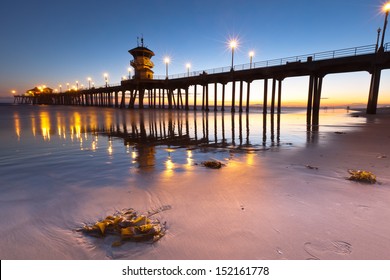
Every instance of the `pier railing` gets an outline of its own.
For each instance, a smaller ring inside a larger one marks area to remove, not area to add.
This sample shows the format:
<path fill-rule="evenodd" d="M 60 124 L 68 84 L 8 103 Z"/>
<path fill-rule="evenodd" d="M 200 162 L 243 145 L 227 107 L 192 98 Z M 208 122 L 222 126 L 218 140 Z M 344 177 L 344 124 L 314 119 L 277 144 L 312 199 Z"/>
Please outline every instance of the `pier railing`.
<path fill-rule="evenodd" d="M 234 71 L 247 70 L 257 68 L 261 68 L 284 65 L 290 63 L 297 63 L 311 61 L 316 61 L 337 58 L 359 56 L 357 55 L 373 54 L 377 51 L 377 47 L 374 43 L 373 45 L 368 45 L 356 47 L 321 52 L 315 53 L 310 53 L 303 55 L 294 56 L 277 59 L 274 59 L 244 64 L 234 65 Z M 230 72 L 231 70 L 231 66 L 222 67 L 197 71 L 192 71 L 184 73 L 169 75 L 167 79 L 174 79 L 198 76 L 204 74 L 214 74 Z M 163 80 L 167 78 L 165 75 L 154 75 L 154 80 Z M 384 51 L 386 52 L 390 51 L 390 43 L 386 43 L 384 46 Z M 115 86 L 121 84 L 110 84 L 107 86 Z M 107 87 L 105 85 L 98 87 L 101 88 Z"/>
<path fill-rule="evenodd" d="M 263 68 L 267 67 L 285 65 L 283 64 L 292 63 L 307 62 L 308 60 L 315 61 L 323 60 L 328 59 L 332 59 L 346 57 L 350 57 L 367 54 L 372 54 L 376 52 L 377 45 L 373 44 L 374 45 L 368 45 L 350 48 L 341 49 L 337 50 L 320 52 L 282 58 L 256 62 L 236 65 L 234 65 L 234 71 L 247 70 L 257 68 Z M 173 79 L 189 77 L 194 76 L 198 76 L 205 73 L 209 74 L 213 74 L 224 73 L 231 71 L 231 66 L 225 66 L 227 67 L 222 67 L 198 71 L 193 71 L 185 73 L 170 75 L 169 74 L 168 79 Z M 390 51 L 390 43 L 386 43 L 384 46 L 384 51 Z M 153 79 L 166 79 L 166 76 L 160 75 L 155 75 Z"/>

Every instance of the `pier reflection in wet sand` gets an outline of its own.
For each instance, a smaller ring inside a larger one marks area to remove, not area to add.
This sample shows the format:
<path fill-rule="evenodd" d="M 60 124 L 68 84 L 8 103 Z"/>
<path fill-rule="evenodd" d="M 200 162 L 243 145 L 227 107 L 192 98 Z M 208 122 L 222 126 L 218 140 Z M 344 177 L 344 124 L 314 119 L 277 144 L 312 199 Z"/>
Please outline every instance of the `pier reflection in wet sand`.
<path fill-rule="evenodd" d="M 170 111 L 172 112 L 162 111 L 155 112 L 147 111 L 138 111 L 138 118 L 123 118 L 121 123 L 117 123 L 108 127 L 100 128 L 94 132 L 108 136 L 123 139 L 125 145 L 136 146 L 158 146 L 162 145 L 170 147 L 195 148 L 213 148 L 257 151 L 281 145 L 280 136 L 280 123 L 281 115 L 267 115 L 253 114 L 250 118 L 249 114 L 194 112 Z M 269 122 L 270 131 L 267 131 L 267 122 Z M 264 122 L 259 122 L 262 116 Z M 258 135 L 263 135 L 260 141 Z"/>
<path fill-rule="evenodd" d="M 31 132 L 30 137 L 36 138 L 41 137 L 41 142 L 58 141 L 59 146 L 65 140 L 79 143 L 80 150 L 89 150 L 94 151 L 98 149 L 106 150 L 111 157 L 122 140 L 127 154 L 131 154 L 132 160 L 139 168 L 147 170 L 156 167 L 156 149 L 162 150 L 167 149 L 169 156 L 172 149 L 183 148 L 187 150 L 192 150 L 196 149 L 200 152 L 214 152 L 223 151 L 229 153 L 250 153 L 259 151 L 272 150 L 286 147 L 301 146 L 316 143 L 318 139 L 319 127 L 304 126 L 305 111 L 296 109 L 274 114 L 264 114 L 260 112 L 242 113 L 168 110 L 116 110 L 105 108 L 86 108 L 82 110 L 76 107 L 44 107 L 26 108 L 16 107 L 14 114 L 14 130 L 19 141 L 27 137 L 27 129 Z"/>

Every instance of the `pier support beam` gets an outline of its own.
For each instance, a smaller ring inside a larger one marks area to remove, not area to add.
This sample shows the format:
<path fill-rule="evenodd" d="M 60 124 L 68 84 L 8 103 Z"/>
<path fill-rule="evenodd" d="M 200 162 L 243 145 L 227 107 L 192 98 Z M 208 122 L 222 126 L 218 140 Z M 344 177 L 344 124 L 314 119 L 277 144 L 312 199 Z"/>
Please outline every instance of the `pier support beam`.
<path fill-rule="evenodd" d="M 278 101 L 277 114 L 280 114 L 281 112 L 281 105 L 282 89 L 282 79 L 279 79 L 278 82 Z"/>
<path fill-rule="evenodd" d="M 240 84 L 239 100 L 239 112 L 242 112 L 243 110 L 242 106 L 243 104 L 243 82 L 241 79 Z"/>
<path fill-rule="evenodd" d="M 271 104 L 271 114 L 274 114 L 275 102 L 276 86 L 276 80 L 275 77 L 272 81 L 272 89 Z"/>
<path fill-rule="evenodd" d="M 194 88 L 194 104 L 193 109 L 196 110 L 197 110 L 197 86 L 195 83 Z"/>
<path fill-rule="evenodd" d="M 122 90 L 122 94 L 121 101 L 119 107 L 120 108 L 124 108 L 125 106 L 125 94 L 126 90 Z"/>
<path fill-rule="evenodd" d="M 214 111 L 217 111 L 217 83 L 215 83 L 214 86 Z"/>
<path fill-rule="evenodd" d="M 119 102 L 118 91 L 116 91 L 114 92 L 115 98 L 115 108 L 118 108 L 119 106 Z"/>
<path fill-rule="evenodd" d="M 251 82 L 247 82 L 247 92 L 246 107 L 246 112 L 249 112 L 250 94 L 250 88 Z"/>
<path fill-rule="evenodd" d="M 173 98 L 173 91 L 172 89 L 168 89 L 167 95 L 168 99 L 168 109 L 172 109 L 173 107 L 172 108 Z"/>
<path fill-rule="evenodd" d="M 157 90 L 155 87 L 153 90 L 153 108 L 155 109 L 156 108 L 157 100 Z"/>
<path fill-rule="evenodd" d="M 369 114 L 376 114 L 378 98 L 381 74 L 381 69 L 375 69 L 371 74 L 371 79 L 369 95 L 366 113 Z"/>
<path fill-rule="evenodd" d="M 206 106 L 205 110 L 208 111 L 209 111 L 209 86 L 208 84 L 204 87 L 206 87 L 206 103 L 205 107 Z"/>
<path fill-rule="evenodd" d="M 165 88 L 163 88 L 162 91 L 162 108 L 165 109 Z"/>
<path fill-rule="evenodd" d="M 133 89 L 130 92 L 130 97 L 129 104 L 128 108 L 130 109 L 134 109 L 135 102 L 136 98 L 137 90 Z"/>
<path fill-rule="evenodd" d="M 187 110 L 188 112 L 189 108 L 189 89 L 187 86 L 185 89 L 185 110 Z"/>
<path fill-rule="evenodd" d="M 319 116 L 320 106 L 321 94 L 322 90 L 323 76 L 311 76 L 309 82 L 309 92 L 308 96 L 307 115 L 307 125 L 318 125 L 319 123 Z"/>
<path fill-rule="evenodd" d="M 319 120 L 320 102 L 321 98 L 322 86 L 323 77 L 321 76 L 316 79 L 314 85 L 315 85 L 315 89 L 313 99 L 313 121 L 313 125 L 317 125 L 319 124 Z"/>
<path fill-rule="evenodd" d="M 176 90 L 172 89 L 172 97 L 173 105 L 172 103 L 173 108 L 177 108 L 175 97 L 174 92 Z"/>
<path fill-rule="evenodd" d="M 225 83 L 223 83 L 222 86 L 222 104 L 221 111 L 225 111 Z"/>
<path fill-rule="evenodd" d="M 178 109 L 182 109 L 183 107 L 182 97 L 181 92 L 181 88 L 178 88 L 177 91 L 177 104 L 176 108 Z"/>
<path fill-rule="evenodd" d="M 203 111 L 205 108 L 205 85 L 203 85 L 202 88 L 202 107 L 201 107 Z"/>
<path fill-rule="evenodd" d="M 312 110 L 313 100 L 313 96 L 314 80 L 314 76 L 311 75 L 309 79 L 309 89 L 308 94 L 307 111 L 307 125 L 311 125 Z"/>
<path fill-rule="evenodd" d="M 235 85 L 236 83 L 233 79 L 232 84 L 233 82 L 232 87 L 232 101 L 231 108 L 231 112 L 235 112 Z"/>
<path fill-rule="evenodd" d="M 264 79 L 264 91 L 263 95 L 264 93 L 263 100 L 263 114 L 266 114 L 267 112 L 268 95 L 268 79 Z"/>
<path fill-rule="evenodd" d="M 161 88 L 159 88 L 158 91 L 158 108 L 161 108 Z"/>

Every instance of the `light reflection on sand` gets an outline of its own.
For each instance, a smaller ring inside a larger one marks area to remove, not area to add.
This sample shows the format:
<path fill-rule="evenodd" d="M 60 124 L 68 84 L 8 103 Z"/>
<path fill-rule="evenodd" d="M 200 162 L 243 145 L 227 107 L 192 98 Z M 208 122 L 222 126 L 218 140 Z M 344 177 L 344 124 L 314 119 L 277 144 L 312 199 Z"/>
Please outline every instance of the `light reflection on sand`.
<path fill-rule="evenodd" d="M 174 171 L 178 164 L 189 171 L 195 162 L 191 149 L 195 148 L 203 150 L 228 151 L 244 152 L 247 164 L 251 165 L 254 160 L 254 152 L 268 149 L 297 147 L 319 142 L 318 131 L 308 131 L 304 124 L 305 116 L 305 111 L 287 111 L 279 115 L 264 115 L 259 113 L 243 114 L 234 114 L 223 112 L 209 112 L 148 110 L 132 111 L 88 108 L 84 111 L 77 108 L 62 110 L 56 110 L 52 108 L 43 107 L 31 112 L 31 124 L 22 124 L 18 112 L 14 112 L 14 130 L 19 141 L 22 136 L 28 138 L 30 128 L 31 137 L 36 137 L 35 119 L 39 121 L 43 141 L 52 141 L 54 136 L 58 142 L 67 141 L 68 136 L 72 142 L 78 142 L 80 150 L 95 150 L 102 148 L 107 151 L 108 156 L 112 157 L 116 153 L 131 152 L 132 163 L 137 163 L 139 169 L 152 170 L 157 163 L 155 146 L 167 147 L 168 152 L 164 161 L 165 169 L 169 175 Z M 343 127 L 349 129 L 353 128 L 353 123 L 360 123 L 356 118 L 348 118 L 339 111 L 327 110 L 322 116 L 323 124 L 319 130 L 327 131 L 343 119 L 352 125 Z M 175 163 L 171 156 L 174 149 L 169 146 L 187 148 L 186 163 Z M 106 141 L 99 141 L 100 136 L 108 137 Z M 124 149 L 118 149 L 122 140 L 124 144 Z M 51 128 L 56 128 L 56 132 Z"/>
<path fill-rule="evenodd" d="M 353 257 L 360 258 L 369 250 L 371 259 L 388 254 L 377 255 L 380 245 L 373 249 L 361 247 L 368 234 L 380 244 L 387 237 L 380 237 L 378 232 L 390 233 L 386 223 L 373 223 L 388 220 L 387 197 L 388 180 L 383 174 L 388 171 L 387 157 L 378 158 L 375 152 L 357 154 L 348 139 L 352 139 L 365 119 L 350 118 L 343 112 L 327 112 L 322 115 L 323 124 L 316 130 L 307 131 L 304 112 L 287 112 L 273 118 L 257 113 L 243 114 L 172 111 L 135 111 L 95 108 L 16 106 L 8 109 L 15 120 L 7 123 L 1 149 L 0 172 L 2 194 L 0 208 L 3 217 L 0 242 L 2 258 L 28 258 L 100 259 L 104 258 L 161 259 L 195 258 L 202 259 L 225 258 L 307 258 L 313 254 L 319 258 L 347 258 L 351 255 L 324 254 L 322 249 L 332 248 L 329 244 L 351 244 Z M 144 211 L 167 204 L 172 206 L 172 210 L 162 213 L 159 218 L 169 224 L 167 235 L 157 244 L 130 244 L 114 250 L 102 240 L 92 240 L 76 234 L 73 230 L 82 223 L 95 220 L 117 209 L 131 207 Z M 372 187 L 357 185 L 343 178 L 343 172 L 349 168 L 358 168 L 363 164 L 381 166 L 379 177 L 385 184 Z M 225 164 L 220 170 L 211 170 L 199 164 L 208 159 L 217 159 Z M 369 151 L 389 154 L 384 145 L 378 147 L 373 140 Z M 308 169 L 306 165 L 319 166 L 318 170 Z M 371 233 L 373 225 L 379 230 Z M 361 228 L 349 229 L 358 224 Z M 347 132 L 340 135 L 336 131 Z"/>
<path fill-rule="evenodd" d="M 42 111 L 39 116 L 41 129 L 42 136 L 45 141 L 50 141 L 51 131 L 51 122 L 49 113 L 46 111 Z"/>
<path fill-rule="evenodd" d="M 14 114 L 15 135 L 16 134 L 18 141 L 20 141 L 21 131 L 20 122 L 20 118 L 18 113 L 16 111 Z"/>

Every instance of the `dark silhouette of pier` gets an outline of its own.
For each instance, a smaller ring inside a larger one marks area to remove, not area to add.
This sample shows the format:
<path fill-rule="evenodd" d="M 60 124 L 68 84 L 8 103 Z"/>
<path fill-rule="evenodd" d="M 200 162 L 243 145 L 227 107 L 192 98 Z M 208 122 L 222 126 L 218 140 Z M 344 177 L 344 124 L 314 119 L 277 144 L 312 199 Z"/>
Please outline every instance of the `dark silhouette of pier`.
<path fill-rule="evenodd" d="M 238 112 L 249 111 L 251 97 L 254 95 L 263 97 L 263 112 L 268 113 L 268 104 L 270 100 L 270 113 L 280 113 L 282 101 L 282 86 L 284 78 L 308 76 L 307 120 L 308 124 L 318 124 L 319 113 L 323 78 L 329 74 L 348 73 L 352 72 L 365 71 L 371 73 L 371 83 L 369 89 L 367 107 L 367 114 L 376 114 L 381 73 L 382 69 L 390 69 L 390 42 L 378 50 L 377 45 L 370 45 L 304 55 L 253 63 L 213 69 L 163 77 L 154 76 L 149 61 L 148 68 L 141 69 L 142 65 L 137 64 L 137 57 L 131 61 L 132 66 L 140 67 L 133 78 L 122 80 L 120 84 L 110 85 L 106 83 L 104 86 L 52 94 L 42 94 L 35 96 L 27 96 L 23 95 L 15 96 L 15 103 L 63 105 L 97 106 L 134 109 L 132 108 L 158 108 L 192 110 L 226 110 L 226 97 L 229 93 L 232 101 L 230 108 L 231 112 L 240 111 Z M 262 92 L 251 92 L 251 83 L 256 80 L 264 80 L 264 87 Z M 129 51 L 134 56 L 135 51 L 139 56 L 146 52 L 150 61 L 153 52 L 142 46 Z M 210 87 L 214 88 L 214 101 L 212 105 L 209 96 Z M 218 84 L 222 85 L 222 99 L 218 101 Z M 232 91 L 227 92 L 226 87 L 230 82 Z M 189 92 L 189 87 L 193 87 L 193 92 Z"/>

